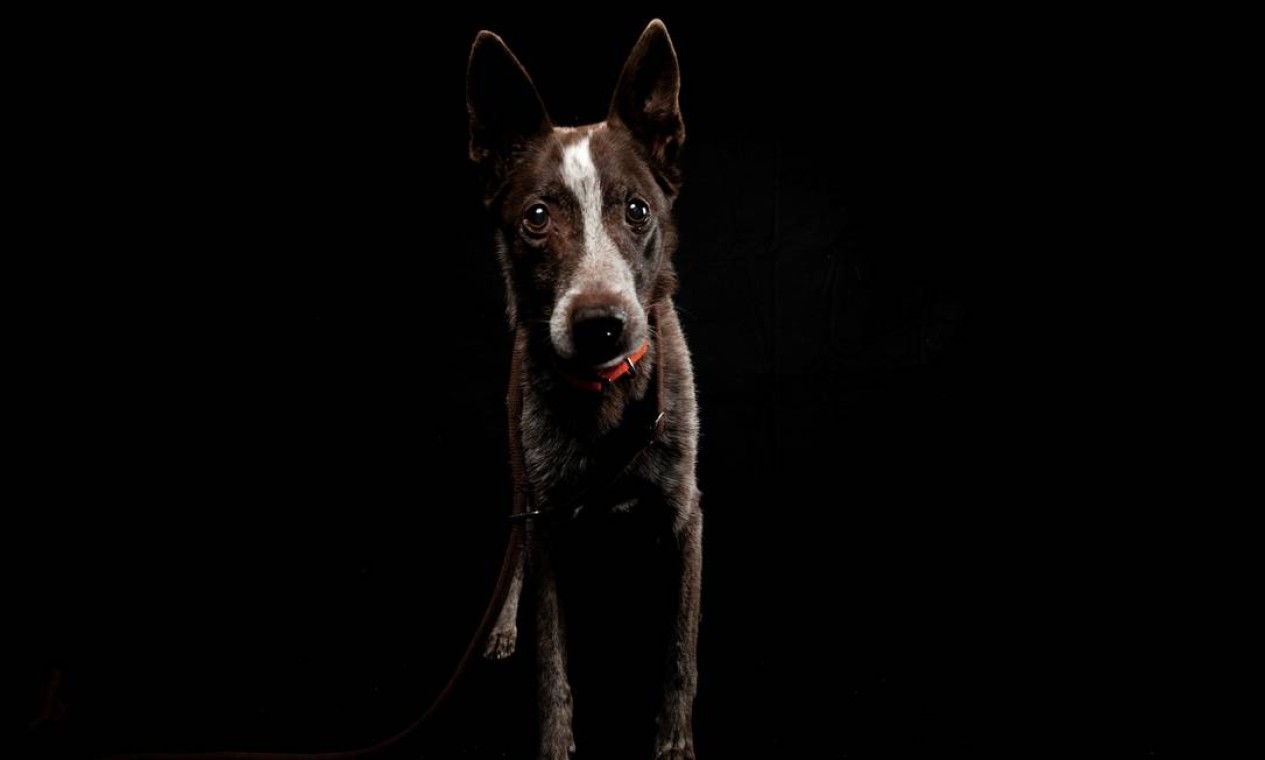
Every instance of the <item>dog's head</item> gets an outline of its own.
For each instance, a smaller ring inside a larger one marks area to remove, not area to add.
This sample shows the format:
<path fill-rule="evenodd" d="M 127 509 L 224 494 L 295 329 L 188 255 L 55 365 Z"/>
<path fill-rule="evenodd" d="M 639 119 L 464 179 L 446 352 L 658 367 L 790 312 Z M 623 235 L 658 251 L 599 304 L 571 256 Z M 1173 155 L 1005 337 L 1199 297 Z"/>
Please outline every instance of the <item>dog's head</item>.
<path fill-rule="evenodd" d="M 647 26 L 624 65 L 605 122 L 579 127 L 554 127 L 527 72 L 498 36 L 486 31 L 476 37 L 469 62 L 467 88 L 471 134 L 470 151 L 486 182 L 485 198 L 497 227 L 498 244 L 506 276 L 510 321 L 547 332 L 553 350 L 562 362 L 594 369 L 616 364 L 648 340 L 648 307 L 671 294 L 676 282 L 670 259 L 677 241 L 670 211 L 680 182 L 678 153 L 685 134 L 678 103 L 679 73 L 677 58 L 665 26 L 657 19 Z"/>

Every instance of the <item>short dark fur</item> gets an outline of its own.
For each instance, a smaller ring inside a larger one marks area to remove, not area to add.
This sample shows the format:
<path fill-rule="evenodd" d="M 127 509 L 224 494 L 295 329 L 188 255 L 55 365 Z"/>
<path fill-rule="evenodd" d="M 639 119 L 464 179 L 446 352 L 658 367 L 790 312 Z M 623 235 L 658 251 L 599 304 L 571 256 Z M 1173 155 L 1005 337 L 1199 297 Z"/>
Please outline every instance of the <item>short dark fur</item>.
<path fill-rule="evenodd" d="M 657 511 L 679 552 L 679 574 L 655 758 L 693 758 L 692 711 L 697 685 L 695 654 L 699 617 L 703 518 L 695 478 L 698 426 L 690 356 L 671 301 L 677 279 L 670 259 L 678 244 L 671 211 L 681 180 L 678 157 L 685 134 L 678 104 L 679 72 L 675 53 L 663 23 L 654 20 L 645 30 L 625 65 L 605 123 L 574 128 L 554 128 L 527 73 L 497 35 L 482 31 L 475 40 L 467 73 L 472 157 L 483 175 L 506 283 L 509 320 L 524 335 L 522 444 L 535 505 L 566 502 L 589 472 L 602 468 L 603 441 L 619 431 L 635 405 L 654 403 L 653 376 L 664 365 L 666 427 L 646 455 L 637 459 L 629 478 L 639 499 L 621 508 Z M 540 721 L 540 759 L 566 759 L 574 750 L 563 622 L 559 612 L 550 522 L 529 525 L 526 561 L 535 595 Z M 651 344 L 635 375 L 624 377 L 600 393 L 576 389 L 560 378 L 574 363 L 565 342 L 577 314 L 594 309 L 627 315 L 625 355 L 647 338 Z M 601 185 L 600 230 L 585 230 L 584 200 L 568 184 L 562 168 L 566 150 L 584 140 Z M 518 600 L 524 580 L 520 567 L 487 648 L 489 658 L 507 657 L 515 649 Z M 547 232 L 539 235 L 524 227 L 525 209 L 543 203 L 549 211 Z M 642 223 L 624 215 L 630 197 L 644 200 L 651 213 Z M 632 284 L 622 288 L 602 274 L 608 270 Z M 600 234 L 600 250 L 595 256 L 593 241 Z"/>

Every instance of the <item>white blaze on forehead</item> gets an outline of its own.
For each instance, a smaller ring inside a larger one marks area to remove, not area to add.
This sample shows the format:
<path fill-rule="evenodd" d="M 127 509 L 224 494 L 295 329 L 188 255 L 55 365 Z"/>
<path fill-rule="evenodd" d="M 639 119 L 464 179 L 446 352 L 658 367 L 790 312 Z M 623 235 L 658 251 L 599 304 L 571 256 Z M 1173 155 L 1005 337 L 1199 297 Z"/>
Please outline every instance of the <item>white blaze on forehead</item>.
<path fill-rule="evenodd" d="M 583 198 L 592 190 L 600 190 L 596 167 L 592 160 L 590 144 L 590 136 L 585 136 L 579 140 L 564 148 L 562 161 L 563 179 L 567 185 L 578 197 Z"/>
<path fill-rule="evenodd" d="M 606 233 L 602 220 L 602 189 L 596 166 L 592 160 L 590 137 L 587 135 L 564 149 L 562 161 L 562 180 L 575 196 L 582 213 L 586 256 L 593 254 L 596 249 L 609 247 L 614 254 L 614 247 Z"/>
<path fill-rule="evenodd" d="M 608 234 L 604 223 L 602 187 L 598 171 L 593 161 L 589 134 L 564 147 L 561 165 L 562 182 L 574 195 L 579 208 L 583 234 L 583 256 L 570 280 L 559 284 L 559 293 L 551 322 L 551 335 L 556 347 L 565 355 L 571 354 L 569 315 L 571 301 L 580 294 L 598 292 L 613 296 L 628 313 L 631 321 L 643 319 L 636 295 L 633 272 Z"/>

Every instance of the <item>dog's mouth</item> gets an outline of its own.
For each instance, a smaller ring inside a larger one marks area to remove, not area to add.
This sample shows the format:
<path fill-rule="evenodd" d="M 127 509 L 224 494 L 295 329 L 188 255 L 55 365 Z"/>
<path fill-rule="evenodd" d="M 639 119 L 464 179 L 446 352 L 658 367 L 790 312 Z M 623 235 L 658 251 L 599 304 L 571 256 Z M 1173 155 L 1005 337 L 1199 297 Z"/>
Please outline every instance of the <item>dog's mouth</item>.
<path fill-rule="evenodd" d="M 650 343 L 646 338 L 636 342 L 635 347 L 627 351 L 623 351 L 611 359 L 597 363 L 592 363 L 574 359 L 568 362 L 564 362 L 568 369 L 579 372 L 587 372 L 595 374 L 602 374 L 627 364 L 630 360 L 635 364 L 645 353 Z"/>
<path fill-rule="evenodd" d="M 632 351 L 620 354 L 609 360 L 595 364 L 576 360 L 563 360 L 560 364 L 560 375 L 572 386 L 582 390 L 600 392 L 625 377 L 636 375 L 638 371 L 638 365 L 649 350 L 649 340 L 644 338 L 637 343 L 637 347 Z"/>

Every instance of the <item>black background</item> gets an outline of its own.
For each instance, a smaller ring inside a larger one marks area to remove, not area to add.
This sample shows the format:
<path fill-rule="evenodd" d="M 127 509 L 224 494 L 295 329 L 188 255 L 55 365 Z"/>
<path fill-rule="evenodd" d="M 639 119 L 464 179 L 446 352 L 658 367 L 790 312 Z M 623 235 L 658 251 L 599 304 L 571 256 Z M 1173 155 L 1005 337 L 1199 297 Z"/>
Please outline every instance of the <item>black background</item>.
<path fill-rule="evenodd" d="M 537 7 L 510 14 L 464 10 L 439 18 L 304 13 L 75 18 L 43 28 L 57 85 L 42 92 L 37 209 L 37 307 L 20 327 L 34 337 L 32 432 L 18 464 L 36 483 L 24 505 L 22 619 L 33 634 L 19 679 L 31 752 L 76 758 L 114 751 L 240 749 L 315 751 L 367 745 L 400 729 L 430 704 L 479 619 L 503 549 L 509 494 L 503 406 L 509 347 L 500 282 L 466 145 L 463 67 L 476 30 L 497 30 L 529 69 L 558 124 L 601 120 L 622 61 L 649 17 L 643 9 Z M 679 202 L 679 309 L 694 355 L 704 430 L 699 474 L 707 519 L 697 743 L 701 757 L 1028 757 L 1068 752 L 1151 755 L 1164 745 L 1165 676 L 1151 632 L 1160 594 L 1140 574 L 1115 576 L 1119 593 L 1076 599 L 1080 546 L 1058 538 L 1094 528 L 1064 504 L 1060 473 L 1035 470 L 1048 403 L 1015 390 L 1033 369 L 1015 358 L 1024 328 L 993 305 L 997 290 L 1024 299 L 1008 258 L 1039 255 L 1047 229 L 1015 230 L 1016 177 L 1051 146 L 1030 136 L 1031 94 L 1046 84 L 1010 42 L 967 15 L 843 11 L 839 18 L 730 12 L 717 18 L 665 16 L 682 61 L 687 183 Z M 478 664 L 415 750 L 428 758 L 532 756 L 531 668 L 521 655 L 507 665 Z M 650 757 L 647 715 L 577 717 L 581 757 Z M 53 720 L 31 723 L 49 673 L 62 675 Z M 609 682 L 579 698 L 618 705 L 625 686 Z"/>

